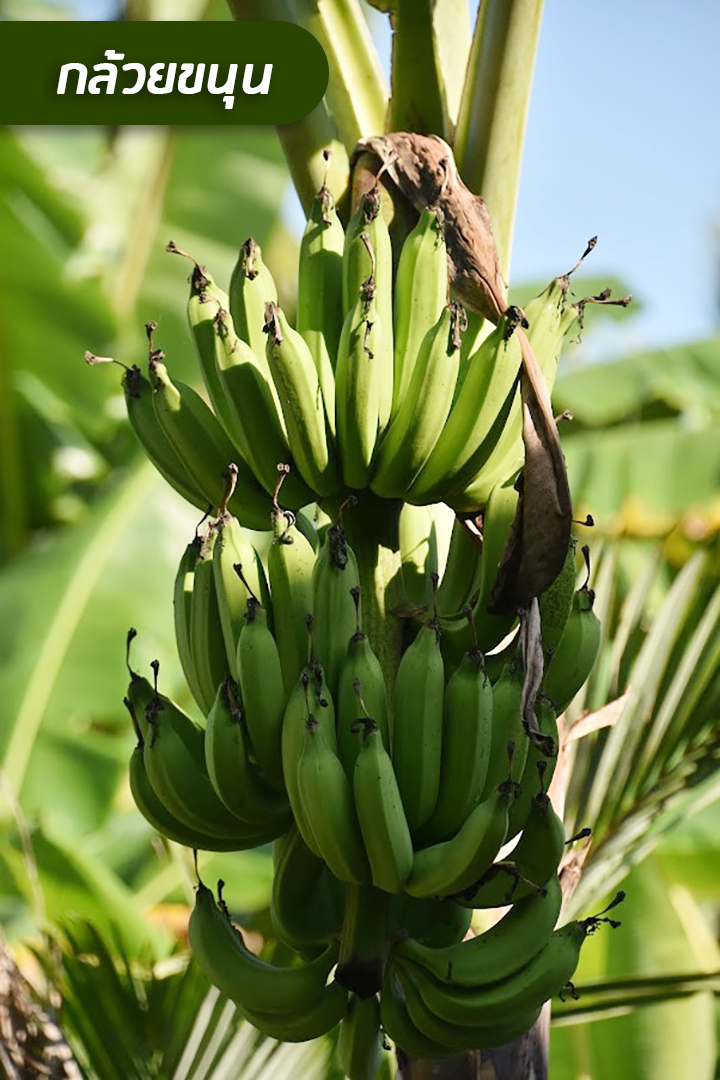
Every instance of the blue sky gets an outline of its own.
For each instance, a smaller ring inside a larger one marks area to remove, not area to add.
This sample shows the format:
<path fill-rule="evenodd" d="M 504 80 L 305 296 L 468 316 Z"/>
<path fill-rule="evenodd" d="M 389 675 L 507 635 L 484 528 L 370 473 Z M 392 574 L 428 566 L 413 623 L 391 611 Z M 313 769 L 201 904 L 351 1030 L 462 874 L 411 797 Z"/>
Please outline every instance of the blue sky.
<path fill-rule="evenodd" d="M 592 266 L 621 272 L 647 307 L 631 324 L 633 336 L 657 344 L 694 338 L 714 331 L 717 325 L 718 247 L 720 220 L 720 141 L 718 137 L 720 6 L 716 0 L 691 0 L 683 5 L 664 0 L 607 0 L 602 4 L 547 0 L 530 114 L 516 230 L 514 273 L 520 277 L 544 276 L 568 263 L 589 235 L 600 235 Z"/>
<path fill-rule="evenodd" d="M 529 120 L 514 246 L 512 276 L 514 280 L 543 280 L 571 267 L 590 235 L 599 234 L 599 243 L 587 269 L 595 276 L 611 272 L 624 278 L 644 305 L 644 312 L 624 323 L 616 323 L 602 346 L 610 350 L 675 343 L 708 335 L 717 328 L 716 297 L 720 289 L 720 143 L 717 111 L 720 100 L 720 64 L 716 61 L 720 33 L 719 0 L 688 0 L 684 4 L 663 0 L 546 0 Z M 83 17 L 101 18 L 112 5 L 111 0 L 77 0 Z M 385 61 L 389 56 L 389 32 L 384 30 L 378 43 Z"/>

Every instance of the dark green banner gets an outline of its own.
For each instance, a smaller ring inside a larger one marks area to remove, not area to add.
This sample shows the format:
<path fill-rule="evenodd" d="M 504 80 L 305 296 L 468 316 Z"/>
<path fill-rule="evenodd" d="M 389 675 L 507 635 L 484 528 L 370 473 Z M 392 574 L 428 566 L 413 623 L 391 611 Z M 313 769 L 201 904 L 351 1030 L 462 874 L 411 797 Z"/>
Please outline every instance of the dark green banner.
<path fill-rule="evenodd" d="M 328 63 L 321 45 L 311 34 L 294 24 L 279 22 L 0 22 L 2 61 L 0 68 L 0 125 L 162 125 L 287 124 L 307 116 L 322 99 L 328 82 Z"/>

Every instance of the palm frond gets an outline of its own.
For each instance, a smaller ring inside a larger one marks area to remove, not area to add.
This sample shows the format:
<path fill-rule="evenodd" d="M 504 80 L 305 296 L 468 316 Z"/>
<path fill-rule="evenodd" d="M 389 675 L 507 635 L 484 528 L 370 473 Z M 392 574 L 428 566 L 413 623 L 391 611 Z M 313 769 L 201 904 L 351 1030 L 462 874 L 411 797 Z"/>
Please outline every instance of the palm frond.
<path fill-rule="evenodd" d="M 584 692 L 584 703 L 594 709 L 627 688 L 623 705 L 614 725 L 577 741 L 565 807 L 568 833 L 590 824 L 594 836 L 576 889 L 569 902 L 569 915 L 585 910 L 618 884 L 631 868 L 649 853 L 668 831 L 720 796 L 718 718 L 720 711 L 720 588 L 712 557 L 700 548 L 673 578 L 660 545 L 650 544 L 635 563 L 639 572 L 630 584 L 621 581 L 624 540 L 606 541 L 594 579 L 605 635 L 596 669 Z M 577 718 L 577 701 L 568 715 Z"/>
<path fill-rule="evenodd" d="M 89 922 L 65 922 L 36 954 L 51 986 L 62 996 L 59 1017 L 69 1044 L 88 1076 L 111 1080 L 131 1077 L 141 1080 L 230 1080 L 242 1075 L 243 1080 L 279 1080 L 302 1076 L 304 1080 L 325 1080 L 333 1044 L 325 1039 L 303 1044 L 282 1044 L 261 1034 L 245 1021 L 237 1007 L 214 987 L 184 951 L 176 950 L 172 956 L 159 959 L 148 950 L 141 956 L 128 956 L 113 936 L 101 932 Z"/>

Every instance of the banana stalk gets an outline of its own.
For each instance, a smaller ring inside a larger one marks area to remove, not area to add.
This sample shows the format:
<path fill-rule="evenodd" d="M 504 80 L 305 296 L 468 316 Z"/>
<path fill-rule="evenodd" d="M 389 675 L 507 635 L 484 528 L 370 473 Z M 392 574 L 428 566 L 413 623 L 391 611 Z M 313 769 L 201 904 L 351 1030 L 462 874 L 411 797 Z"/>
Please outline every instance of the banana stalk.
<path fill-rule="evenodd" d="M 501 272 L 508 278 L 525 128 L 544 0 L 507 0 L 502 3 L 482 3 L 479 8 L 458 120 L 455 144 L 455 154 L 460 173 L 470 190 L 483 196 L 489 209 Z"/>

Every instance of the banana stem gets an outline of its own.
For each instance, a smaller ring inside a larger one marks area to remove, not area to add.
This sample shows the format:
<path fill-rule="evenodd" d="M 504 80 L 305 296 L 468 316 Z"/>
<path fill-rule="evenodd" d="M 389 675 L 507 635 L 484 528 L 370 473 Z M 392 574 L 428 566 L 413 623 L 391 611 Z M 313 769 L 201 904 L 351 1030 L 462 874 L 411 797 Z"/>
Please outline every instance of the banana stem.
<path fill-rule="evenodd" d="M 411 131 L 426 134 L 436 134 L 448 140 L 449 136 L 449 122 L 442 78 L 437 62 L 437 46 L 433 21 L 435 3 L 427 0 L 399 0 L 393 14 L 392 72 L 392 94 L 388 127 L 389 131 Z"/>
<path fill-rule="evenodd" d="M 508 280 L 511 248 L 526 122 L 544 0 L 484 0 L 479 9 L 458 121 L 455 144 L 455 155 L 459 170 L 467 186 L 487 201 L 502 274 Z"/>
<path fill-rule="evenodd" d="M 322 45 L 329 63 L 329 82 L 325 97 L 315 110 L 302 120 L 276 128 L 296 190 L 308 216 L 313 197 L 324 182 L 331 190 L 344 220 L 348 215 L 349 156 L 360 137 L 381 133 L 384 129 L 388 95 L 383 73 L 370 32 L 358 0 L 226 0 L 233 18 L 237 20 L 292 21 L 311 33 Z M 329 164 L 322 155 L 327 148 L 332 152 Z"/>
<path fill-rule="evenodd" d="M 349 161 L 346 148 L 340 140 L 336 126 L 325 103 L 321 102 L 307 117 L 294 123 L 277 126 L 277 132 L 292 180 L 306 216 L 310 214 L 313 199 L 323 184 L 328 187 L 345 218 L 349 217 Z M 330 151 L 330 164 L 324 156 L 326 151 Z"/>
<path fill-rule="evenodd" d="M 346 886 L 345 909 L 336 978 L 348 989 L 365 997 L 371 993 L 379 991 L 382 983 L 382 974 L 389 945 L 388 940 L 389 915 L 391 895 L 368 884 Z"/>

